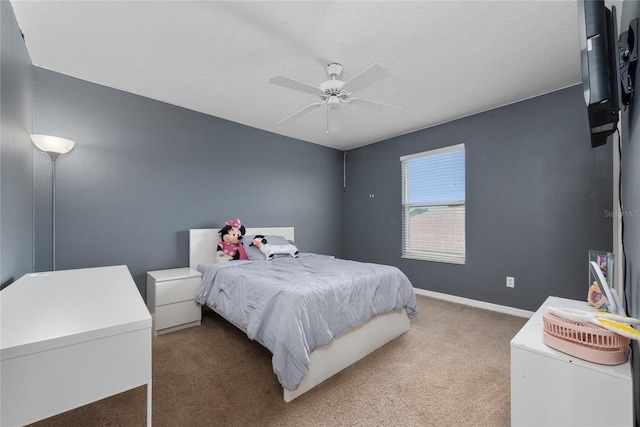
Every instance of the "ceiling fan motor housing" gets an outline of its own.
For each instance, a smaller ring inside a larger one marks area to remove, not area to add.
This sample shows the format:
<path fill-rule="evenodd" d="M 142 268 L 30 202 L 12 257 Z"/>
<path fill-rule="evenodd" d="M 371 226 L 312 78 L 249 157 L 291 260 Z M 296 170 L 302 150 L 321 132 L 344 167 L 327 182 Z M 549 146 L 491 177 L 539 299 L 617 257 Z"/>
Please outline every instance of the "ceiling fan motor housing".
<path fill-rule="evenodd" d="M 345 91 L 342 88 L 345 82 L 338 80 L 329 80 L 320 84 L 319 87 L 322 93 L 320 95 L 323 101 L 331 98 L 332 97 L 336 97 L 344 99 L 350 95 Z"/>
<path fill-rule="evenodd" d="M 341 76 L 343 67 L 337 63 L 332 63 L 327 65 L 326 70 L 330 79 L 320 84 L 319 88 L 321 91 L 320 97 L 322 101 L 326 101 L 329 103 L 329 107 L 336 107 L 339 103 L 340 99 L 345 100 L 350 94 L 342 89 L 345 83 L 345 82 L 337 78 Z"/>

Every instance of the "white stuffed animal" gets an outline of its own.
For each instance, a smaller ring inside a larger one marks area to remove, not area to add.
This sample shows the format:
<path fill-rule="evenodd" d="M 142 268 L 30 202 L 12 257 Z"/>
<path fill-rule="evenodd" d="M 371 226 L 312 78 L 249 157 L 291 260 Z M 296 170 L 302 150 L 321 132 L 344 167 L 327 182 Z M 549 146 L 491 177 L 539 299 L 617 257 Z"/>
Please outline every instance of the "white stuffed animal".
<path fill-rule="evenodd" d="M 291 244 L 282 245 L 278 245 L 268 244 L 267 240 L 264 236 L 260 235 L 256 235 L 253 241 L 249 246 L 254 246 L 258 248 L 265 256 L 267 260 L 273 259 L 274 255 L 282 254 L 285 255 L 289 255 L 294 258 L 297 258 L 299 253 L 297 247 Z"/>

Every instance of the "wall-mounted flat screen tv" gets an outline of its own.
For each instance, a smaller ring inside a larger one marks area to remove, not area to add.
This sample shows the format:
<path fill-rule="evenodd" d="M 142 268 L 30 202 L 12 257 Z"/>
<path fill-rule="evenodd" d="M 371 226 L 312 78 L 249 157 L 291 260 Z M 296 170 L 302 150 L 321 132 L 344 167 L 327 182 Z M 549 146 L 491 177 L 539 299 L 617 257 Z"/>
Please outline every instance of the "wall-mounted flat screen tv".
<path fill-rule="evenodd" d="M 610 11 L 605 5 L 604 0 L 578 0 L 578 14 L 580 37 L 582 77 L 584 96 L 587 106 L 592 148 L 606 143 L 608 136 L 616 131 L 620 108 L 619 99 L 619 90 L 620 86 L 618 66 L 617 27 L 614 6 Z"/>

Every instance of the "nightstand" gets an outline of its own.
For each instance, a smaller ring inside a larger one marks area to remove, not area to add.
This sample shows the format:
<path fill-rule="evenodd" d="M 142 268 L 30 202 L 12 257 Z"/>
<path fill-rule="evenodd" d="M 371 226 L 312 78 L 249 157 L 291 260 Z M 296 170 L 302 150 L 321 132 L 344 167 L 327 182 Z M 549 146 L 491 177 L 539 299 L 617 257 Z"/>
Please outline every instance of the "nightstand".
<path fill-rule="evenodd" d="M 153 328 L 156 336 L 165 333 L 174 331 L 201 324 L 201 306 L 195 302 L 195 296 L 201 281 L 201 273 L 188 267 L 153 271 L 147 272 L 147 307 L 153 318 Z"/>

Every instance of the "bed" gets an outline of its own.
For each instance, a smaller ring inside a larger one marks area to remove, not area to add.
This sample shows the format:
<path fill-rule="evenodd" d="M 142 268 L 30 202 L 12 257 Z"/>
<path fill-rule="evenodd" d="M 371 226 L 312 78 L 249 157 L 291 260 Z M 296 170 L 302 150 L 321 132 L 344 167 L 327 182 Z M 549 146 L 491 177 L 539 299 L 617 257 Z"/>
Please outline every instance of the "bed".
<path fill-rule="evenodd" d="M 271 261 L 233 261 L 228 263 L 212 264 L 219 239 L 218 229 L 190 229 L 189 234 L 189 265 L 203 273 L 203 279 L 196 300 L 214 311 L 272 352 L 274 371 L 283 387 L 284 401 L 289 402 L 410 329 L 409 315 L 416 314 L 418 309 L 412 286 L 401 272 L 394 267 L 352 262 L 323 255 L 303 253 L 296 259 L 284 256 Z M 359 285 L 357 296 L 342 296 L 354 284 L 330 286 L 320 283 L 337 283 L 334 276 L 344 267 L 356 269 L 339 275 L 351 277 L 357 282 L 365 270 L 373 275 L 365 280 L 382 283 L 365 288 Z M 350 325 L 325 325 L 334 321 L 331 315 L 317 314 L 312 310 L 335 306 L 322 299 L 322 292 L 330 292 L 339 305 L 348 302 L 345 318 Z M 254 235 L 281 236 L 290 241 L 295 241 L 294 227 L 271 227 L 267 228 L 247 228 L 245 237 Z M 291 275 L 296 277 L 296 285 L 287 283 Z M 320 319 L 323 327 L 316 330 L 316 319 Z M 293 340 L 287 335 L 281 343 L 280 335 L 293 334 Z M 311 286 L 320 285 L 323 290 L 319 291 Z M 324 329 L 331 333 L 340 332 L 327 337 Z M 248 279 L 259 276 L 258 281 Z M 307 294 L 306 287 L 314 291 Z M 257 291 L 261 298 L 253 295 Z"/>

